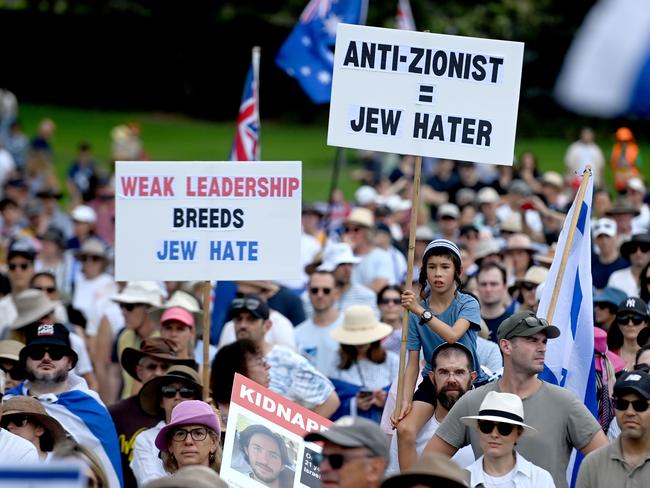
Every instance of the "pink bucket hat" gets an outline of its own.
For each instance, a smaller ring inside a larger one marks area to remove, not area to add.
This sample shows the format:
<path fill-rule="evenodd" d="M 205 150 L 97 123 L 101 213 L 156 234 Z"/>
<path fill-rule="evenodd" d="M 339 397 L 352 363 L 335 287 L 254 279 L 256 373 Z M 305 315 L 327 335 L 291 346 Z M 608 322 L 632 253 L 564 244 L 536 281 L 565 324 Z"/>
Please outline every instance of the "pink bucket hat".
<path fill-rule="evenodd" d="M 177 427 L 185 425 L 202 425 L 208 427 L 216 433 L 218 439 L 221 434 L 220 420 L 210 405 L 200 400 L 186 400 L 174 407 L 172 411 L 170 423 L 161 429 L 156 437 L 155 442 L 156 447 L 162 451 L 167 450 L 170 433 Z"/>
<path fill-rule="evenodd" d="M 178 321 L 187 326 L 194 328 L 195 326 L 195 322 L 193 314 L 187 310 L 181 307 L 173 307 L 165 309 L 161 316 L 160 321 L 161 324 L 167 321 L 173 320 Z"/>
<path fill-rule="evenodd" d="M 606 356 L 611 362 L 615 372 L 617 373 L 624 370 L 626 365 L 625 361 L 616 354 L 608 350 L 607 345 L 607 332 L 598 327 L 594 327 L 594 349 L 599 353 Z M 597 360 L 595 363 L 597 371 L 602 371 L 602 362 Z"/>

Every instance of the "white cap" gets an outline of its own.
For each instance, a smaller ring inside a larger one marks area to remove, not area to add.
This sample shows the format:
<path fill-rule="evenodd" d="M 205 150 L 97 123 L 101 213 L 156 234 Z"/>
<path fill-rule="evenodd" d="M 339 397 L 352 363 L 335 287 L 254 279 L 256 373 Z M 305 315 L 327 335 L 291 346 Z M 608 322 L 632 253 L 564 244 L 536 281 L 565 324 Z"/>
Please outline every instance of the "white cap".
<path fill-rule="evenodd" d="M 363 206 L 368 205 L 375 203 L 378 195 L 376 190 L 372 186 L 365 185 L 358 188 L 355 193 L 355 199 L 358 204 Z"/>
<path fill-rule="evenodd" d="M 600 218 L 594 223 L 592 233 L 593 237 L 595 238 L 603 234 L 612 237 L 616 236 L 617 230 L 617 226 L 616 222 L 612 219 L 608 218 Z"/>
<path fill-rule="evenodd" d="M 454 204 L 449 203 L 445 203 L 438 207 L 437 216 L 440 217 L 445 216 L 449 216 L 457 219 L 460 215 L 459 207 Z"/>
<path fill-rule="evenodd" d="M 490 187 L 485 187 L 478 191 L 477 200 L 478 204 L 491 203 L 496 203 L 500 200 L 498 192 L 494 188 Z"/>
<path fill-rule="evenodd" d="M 323 254 L 323 262 L 317 269 L 318 271 L 333 272 L 339 264 L 358 264 L 362 259 L 355 257 L 349 244 L 345 243 L 335 243 L 326 247 Z"/>
<path fill-rule="evenodd" d="M 95 211 L 90 207 L 86 205 L 79 205 L 72 210 L 71 214 L 72 220 L 79 222 L 92 224 L 96 223 L 97 217 Z"/>

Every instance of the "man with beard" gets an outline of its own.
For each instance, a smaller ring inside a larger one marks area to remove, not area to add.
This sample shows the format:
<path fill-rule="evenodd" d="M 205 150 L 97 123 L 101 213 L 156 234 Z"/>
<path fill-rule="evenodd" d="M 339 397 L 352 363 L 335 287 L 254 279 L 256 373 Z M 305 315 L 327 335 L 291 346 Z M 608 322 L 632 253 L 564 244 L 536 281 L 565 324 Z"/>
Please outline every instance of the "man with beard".
<path fill-rule="evenodd" d="M 280 488 L 293 486 L 295 472 L 290 467 L 290 462 L 286 446 L 281 436 L 262 425 L 250 425 L 239 434 L 240 446 L 250 467 L 249 477 L 263 485 L 274 488 Z"/>
<path fill-rule="evenodd" d="M 28 379 L 8 392 L 5 398 L 23 395 L 35 397 L 42 403 L 48 415 L 54 417 L 73 438 L 77 442 L 92 450 L 97 455 L 108 478 L 111 488 L 118 487 L 122 485 L 122 475 L 120 453 L 116 431 L 111 417 L 95 392 L 87 389 L 84 380 L 69 372 L 77 363 L 77 355 L 70 345 L 69 332 L 63 324 L 44 324 L 32 325 L 26 332 L 26 345 L 19 353 L 19 363 L 26 373 Z"/>
<path fill-rule="evenodd" d="M 539 318 L 529 311 L 516 313 L 504 321 L 498 329 L 497 337 L 504 360 L 503 376 L 498 380 L 482 386 L 466 394 L 456 403 L 429 442 L 424 452 L 436 451 L 451 457 L 461 447 L 471 443 L 477 459 L 482 453 L 478 431 L 470 429 L 461 422 L 459 418 L 473 415 L 480 410 L 480 405 L 488 393 L 492 391 L 517 394 L 523 399 L 524 416 L 530 424 L 545 435 L 525 436 L 519 440 L 517 451 L 531 462 L 550 472 L 558 488 L 568 488 L 566 473 L 571 453 L 574 448 L 586 454 L 608 443 L 599 423 L 576 394 L 567 389 L 544 382 L 536 376 L 543 370 L 547 341 L 559 336 L 560 332 L 558 328 Z"/>
<path fill-rule="evenodd" d="M 386 472 L 386 476 L 399 473 L 398 449 L 415 449 L 419 457 L 438 427 L 454 404 L 472 387 L 472 383 L 476 378 L 477 374 L 474 367 L 470 350 L 460 343 L 443 343 L 434 350 L 432 357 L 432 370 L 424 381 L 432 381 L 436 397 L 436 403 L 433 416 L 417 434 L 415 438 L 399 439 L 399 448 L 397 435 L 392 436 L 389 462 Z M 468 445 L 457 452 L 453 459 L 459 466 L 464 467 L 474 462 L 474 455 Z"/>
<path fill-rule="evenodd" d="M 621 435 L 610 444 L 588 455 L 581 464 L 576 486 L 580 488 L 594 488 L 618 486 L 650 486 L 650 375 L 642 371 L 635 370 L 624 374 L 615 382 L 613 396 L 617 422 L 621 428 Z"/>

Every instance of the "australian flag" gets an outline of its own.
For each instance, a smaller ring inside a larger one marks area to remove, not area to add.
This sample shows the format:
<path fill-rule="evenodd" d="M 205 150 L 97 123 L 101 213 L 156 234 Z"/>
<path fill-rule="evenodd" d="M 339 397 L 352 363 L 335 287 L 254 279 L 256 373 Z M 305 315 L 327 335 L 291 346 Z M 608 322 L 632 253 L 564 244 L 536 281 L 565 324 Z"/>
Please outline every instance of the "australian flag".
<path fill-rule="evenodd" d="M 231 161 L 256 161 L 260 159 L 260 125 L 258 91 L 259 83 L 259 48 L 253 48 L 253 61 L 247 75 L 240 107 L 235 137 L 232 148 L 230 158 Z"/>
<path fill-rule="evenodd" d="M 365 10 L 366 0 L 311 0 L 303 12 L 297 24 L 278 52 L 276 59 L 276 64 L 299 82 L 302 88 L 315 104 L 329 103 L 331 95 L 331 86 L 334 56 L 333 51 L 338 23 L 358 24 L 365 20 Z"/>

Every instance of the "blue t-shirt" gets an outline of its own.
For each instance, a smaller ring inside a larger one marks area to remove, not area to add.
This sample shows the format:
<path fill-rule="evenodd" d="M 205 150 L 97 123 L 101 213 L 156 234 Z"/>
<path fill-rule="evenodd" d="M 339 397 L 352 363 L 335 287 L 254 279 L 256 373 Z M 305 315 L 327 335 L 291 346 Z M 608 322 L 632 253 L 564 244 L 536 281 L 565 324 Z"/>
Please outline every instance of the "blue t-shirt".
<path fill-rule="evenodd" d="M 477 381 L 481 380 L 482 374 L 476 348 L 477 331 L 480 330 L 480 309 L 478 301 L 472 295 L 458 292 L 448 308 L 440 314 L 433 315 L 451 327 L 460 317 L 470 321 L 470 326 L 467 331 L 458 341 L 468 348 L 472 353 L 474 368 L 479 375 Z M 436 347 L 446 342 L 426 325 L 419 325 L 420 317 L 409 312 L 409 326 L 407 347 L 409 351 L 423 351 L 426 364 L 422 371 L 422 375 L 426 376 L 431 369 L 431 360 L 432 354 Z M 426 300 L 420 303 L 425 309 L 431 310 Z"/>

